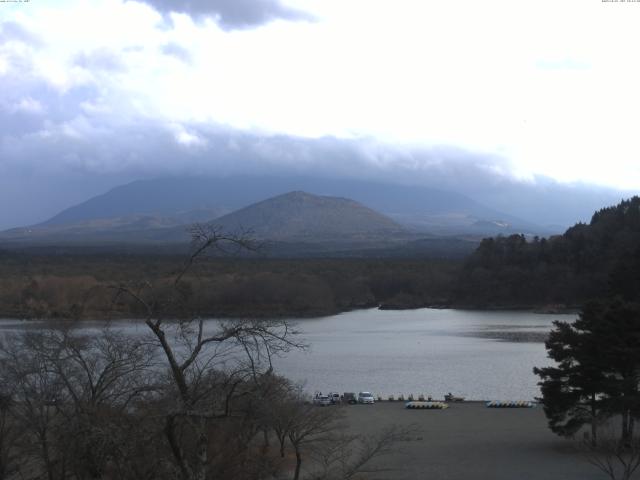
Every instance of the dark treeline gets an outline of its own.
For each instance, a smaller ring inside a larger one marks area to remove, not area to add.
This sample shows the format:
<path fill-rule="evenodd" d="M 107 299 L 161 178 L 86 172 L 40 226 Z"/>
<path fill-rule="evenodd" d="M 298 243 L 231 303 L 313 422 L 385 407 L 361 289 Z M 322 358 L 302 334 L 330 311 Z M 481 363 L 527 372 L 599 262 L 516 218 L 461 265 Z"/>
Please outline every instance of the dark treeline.
<path fill-rule="evenodd" d="M 403 308 L 448 304 L 461 265 L 460 261 L 419 259 L 254 259 L 208 258 L 203 260 L 184 278 L 183 287 L 195 311 L 204 315 L 235 316 L 314 316 L 367 307 L 386 305 Z M 0 255 L 0 316 L 24 318 L 72 318 L 140 315 L 134 304 L 125 300 L 112 306 L 112 292 L 108 287 L 117 282 L 150 282 L 158 290 L 170 288 L 174 273 L 183 266 L 185 256 L 151 255 L 38 255 L 6 252 Z"/>
<path fill-rule="evenodd" d="M 634 197 L 615 206 L 602 209 L 594 214 L 589 224 L 577 224 L 562 235 L 528 241 L 521 235 L 485 239 L 466 263 L 456 290 L 456 299 L 461 303 L 483 306 L 532 306 L 550 304 L 573 306 L 581 305 L 591 298 L 620 294 L 627 300 L 636 299 L 640 290 L 640 197 Z"/>

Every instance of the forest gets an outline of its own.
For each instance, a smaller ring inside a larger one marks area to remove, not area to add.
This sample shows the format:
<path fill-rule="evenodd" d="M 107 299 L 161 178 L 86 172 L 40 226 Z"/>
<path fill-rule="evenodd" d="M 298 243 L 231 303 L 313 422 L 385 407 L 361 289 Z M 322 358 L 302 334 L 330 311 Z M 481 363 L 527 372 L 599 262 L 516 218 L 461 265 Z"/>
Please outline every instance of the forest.
<path fill-rule="evenodd" d="M 383 305 L 405 308 L 447 304 L 460 263 L 452 260 L 406 259 L 271 259 L 205 258 L 186 275 L 183 288 L 188 291 L 193 308 L 203 315 L 237 317 L 315 316 Z M 135 305 L 124 300 L 113 306 L 110 286 L 122 282 L 134 285 L 148 282 L 160 291 L 170 287 L 174 273 L 184 265 L 184 256 L 54 255 L 5 253 L 0 262 L 0 316 L 15 318 L 48 318 L 77 319 L 85 317 L 99 318 L 138 315 Z"/>
<path fill-rule="evenodd" d="M 547 238 L 534 238 L 530 240 L 521 235 L 484 239 L 474 253 L 466 260 L 456 285 L 454 295 L 455 303 L 483 307 L 561 305 L 575 307 L 582 305 L 589 299 L 605 296 L 620 295 L 626 300 L 637 299 L 640 291 L 640 197 L 634 197 L 618 204 L 595 212 L 589 224 L 579 223 L 567 230 L 564 234 Z"/>
<path fill-rule="evenodd" d="M 561 235 L 545 238 L 528 238 L 523 235 L 500 236 L 484 239 L 473 253 L 464 259 L 446 258 L 286 258 L 215 256 L 205 258 L 186 275 L 182 286 L 194 310 L 202 315 L 232 317 L 309 317 L 369 307 L 396 308 L 440 307 L 550 309 L 579 308 L 586 300 L 606 295 L 622 295 L 627 301 L 637 298 L 640 287 L 640 197 L 633 198 L 595 212 L 589 224 L 576 224 Z M 3 317 L 24 318 L 61 318 L 72 319 L 140 316 L 135 304 L 127 301 L 113 303 L 111 285 L 124 282 L 130 285 L 150 284 L 160 292 L 170 287 L 174 273 L 184 266 L 185 255 L 136 252 L 132 254 L 79 252 L 44 253 L 0 251 L 0 312 Z"/>

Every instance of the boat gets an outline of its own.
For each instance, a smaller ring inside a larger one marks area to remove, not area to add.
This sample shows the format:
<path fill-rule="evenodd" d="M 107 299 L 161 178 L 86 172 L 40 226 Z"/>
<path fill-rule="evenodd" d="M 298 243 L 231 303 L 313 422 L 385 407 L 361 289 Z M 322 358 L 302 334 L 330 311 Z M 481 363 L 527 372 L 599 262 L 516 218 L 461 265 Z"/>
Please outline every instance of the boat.
<path fill-rule="evenodd" d="M 444 398 L 446 402 L 461 402 L 465 401 L 465 397 L 454 396 L 453 394 L 449 393 L 445 395 Z"/>

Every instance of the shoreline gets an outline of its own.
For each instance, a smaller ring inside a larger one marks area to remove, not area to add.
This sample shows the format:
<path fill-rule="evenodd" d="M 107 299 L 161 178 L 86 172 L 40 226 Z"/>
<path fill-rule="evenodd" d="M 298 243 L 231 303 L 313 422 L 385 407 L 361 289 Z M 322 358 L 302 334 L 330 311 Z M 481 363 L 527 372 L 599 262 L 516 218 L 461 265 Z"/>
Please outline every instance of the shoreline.
<path fill-rule="evenodd" d="M 353 308 L 306 311 L 279 312 L 275 313 L 267 312 L 237 312 L 223 311 L 215 313 L 203 313 L 198 316 L 210 319 L 216 318 L 239 319 L 243 318 L 260 319 L 289 319 L 293 318 L 302 320 L 326 317 L 357 311 L 375 309 L 383 311 L 395 311 L 429 309 L 438 310 L 459 310 L 463 311 L 498 312 L 510 311 L 545 315 L 564 314 L 578 314 L 582 307 L 576 306 L 532 305 L 512 305 L 508 306 L 500 305 L 483 306 L 463 304 L 448 303 L 446 304 L 431 304 L 406 306 L 383 304 L 354 306 Z M 12 311 L 0 311 L 0 320 L 39 321 L 64 322 L 101 321 L 116 320 L 143 320 L 145 316 L 128 315 L 117 316 L 111 315 L 93 315 L 89 318 L 75 318 L 59 315 L 35 317 L 21 317 L 20 312 Z"/>

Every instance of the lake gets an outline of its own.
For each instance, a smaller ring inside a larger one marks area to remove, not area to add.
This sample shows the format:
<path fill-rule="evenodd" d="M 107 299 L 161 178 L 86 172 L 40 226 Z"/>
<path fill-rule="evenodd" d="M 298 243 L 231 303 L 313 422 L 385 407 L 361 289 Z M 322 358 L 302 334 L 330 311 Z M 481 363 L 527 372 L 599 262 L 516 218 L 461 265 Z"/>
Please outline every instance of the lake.
<path fill-rule="evenodd" d="M 422 309 L 397 311 L 368 309 L 319 318 L 296 320 L 301 336 L 310 346 L 308 351 L 291 353 L 275 360 L 276 371 L 304 385 L 307 391 L 370 391 L 385 398 L 389 395 L 426 394 L 440 399 L 447 392 L 473 399 L 529 400 L 539 395 L 536 376 L 532 374 L 532 367 L 552 364 L 547 357 L 543 342 L 554 320 L 573 321 L 577 316 L 573 314 L 551 315 L 509 311 L 481 311 L 442 309 Z M 42 323 L 0 319 L 0 329 L 6 332 L 30 328 L 41 329 Z M 133 333 L 146 331 L 139 321 L 120 321 L 113 324 Z M 86 328 L 95 328 L 96 322 L 86 323 Z"/>
<path fill-rule="evenodd" d="M 443 309 L 423 309 L 395 311 L 371 309 L 351 312 L 322 318 L 298 321 L 298 328 L 311 347 L 309 352 L 295 352 L 276 362 L 277 370 L 292 379 L 306 383 L 306 390 L 335 391 L 339 392 L 368 390 L 385 398 L 389 395 L 426 394 L 438 399 L 448 392 L 471 399 L 532 399 L 539 395 L 536 376 L 532 373 L 533 366 L 550 366 L 543 343 L 555 320 L 573 321 L 577 315 L 569 314 L 554 315 L 507 311 L 478 311 Z"/>

